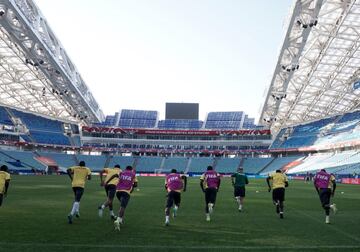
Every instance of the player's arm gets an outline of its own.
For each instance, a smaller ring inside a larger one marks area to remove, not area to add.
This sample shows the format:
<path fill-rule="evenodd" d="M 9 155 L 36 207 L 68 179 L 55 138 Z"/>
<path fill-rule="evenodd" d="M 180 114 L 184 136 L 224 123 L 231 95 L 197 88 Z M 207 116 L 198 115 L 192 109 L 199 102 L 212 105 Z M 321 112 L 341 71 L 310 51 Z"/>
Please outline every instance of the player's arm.
<path fill-rule="evenodd" d="M 4 196 L 8 195 L 7 194 L 8 189 L 10 184 L 10 179 L 9 179 L 5 181 L 5 187 Z"/>
<path fill-rule="evenodd" d="M 247 176 L 245 176 L 245 184 L 249 184 L 249 181 Z"/>
<path fill-rule="evenodd" d="M 316 185 L 316 176 L 313 181 L 314 186 L 317 192 L 318 193 L 319 193 L 319 189 Z"/>
<path fill-rule="evenodd" d="M 289 185 L 287 177 L 285 175 L 285 182 L 284 180 L 285 186 L 286 187 L 290 186 Z"/>
<path fill-rule="evenodd" d="M 187 176 L 183 175 L 185 176 L 182 176 L 183 182 L 184 180 L 184 185 L 183 192 L 185 192 L 187 187 Z"/>
<path fill-rule="evenodd" d="M 104 186 L 103 173 L 105 173 L 105 169 L 104 169 L 100 172 L 99 176 L 100 174 L 100 186 Z"/>
<path fill-rule="evenodd" d="M 130 193 L 132 193 L 135 187 L 136 188 L 138 186 L 138 182 L 136 179 L 133 183 L 133 185 L 131 189 Z"/>
<path fill-rule="evenodd" d="M 103 183 L 105 186 L 108 185 L 109 182 L 115 178 L 119 178 L 119 175 L 117 174 L 112 175 L 109 179 L 108 179 L 106 183 Z"/>
<path fill-rule="evenodd" d="M 219 191 L 220 185 L 221 183 L 221 179 L 219 174 L 218 180 L 218 184 L 217 191 Z"/>
<path fill-rule="evenodd" d="M 200 179 L 200 186 L 203 192 L 205 192 L 204 185 L 204 179 Z"/>
<path fill-rule="evenodd" d="M 336 181 L 335 177 L 332 177 L 332 191 L 331 195 L 334 196 L 336 188 Z"/>
<path fill-rule="evenodd" d="M 68 168 L 67 171 L 67 173 L 71 180 L 73 180 L 72 172 L 72 168 Z"/>
<path fill-rule="evenodd" d="M 235 174 L 232 174 L 231 177 L 231 181 L 233 187 L 235 184 Z"/>
<path fill-rule="evenodd" d="M 271 187 L 270 182 L 271 178 L 269 175 L 266 179 L 266 180 L 268 187 L 268 191 L 270 192 L 271 191 Z"/>

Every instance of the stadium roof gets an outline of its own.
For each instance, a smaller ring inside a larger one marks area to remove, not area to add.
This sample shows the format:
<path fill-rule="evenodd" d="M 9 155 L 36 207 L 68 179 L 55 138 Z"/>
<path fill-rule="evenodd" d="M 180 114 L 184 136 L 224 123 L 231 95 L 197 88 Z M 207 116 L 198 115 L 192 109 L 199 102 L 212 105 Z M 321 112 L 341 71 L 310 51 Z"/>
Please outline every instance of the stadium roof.
<path fill-rule="evenodd" d="M 355 89 L 353 84 L 360 79 L 360 0 L 297 0 L 294 4 L 285 37 L 266 98 L 263 105 L 259 123 L 265 125 L 269 125 L 274 133 L 284 127 L 354 110 L 360 107 L 360 89 Z"/>
<path fill-rule="evenodd" d="M 98 122 L 104 119 L 103 113 L 90 91 L 82 79 L 75 66 L 67 55 L 65 50 L 48 25 L 46 20 L 32 0 L 0 0 L 0 104 L 22 109 L 55 118 L 79 122 Z"/>

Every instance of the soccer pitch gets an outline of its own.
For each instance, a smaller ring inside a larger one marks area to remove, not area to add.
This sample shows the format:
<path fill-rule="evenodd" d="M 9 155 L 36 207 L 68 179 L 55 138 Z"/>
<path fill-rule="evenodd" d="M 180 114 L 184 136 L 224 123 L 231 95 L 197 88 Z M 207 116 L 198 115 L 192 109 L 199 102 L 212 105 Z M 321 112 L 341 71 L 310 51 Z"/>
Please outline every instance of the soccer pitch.
<path fill-rule="evenodd" d="M 176 219 L 171 219 L 169 228 L 164 226 L 164 211 L 165 201 L 164 178 L 139 177 L 139 191 L 134 191 L 125 214 L 125 223 L 119 232 L 115 231 L 106 208 L 103 218 L 98 217 L 97 208 L 105 199 L 105 194 L 98 177 L 88 181 L 80 207 L 81 217 L 70 226 L 67 222 L 67 216 L 72 206 L 73 196 L 69 178 L 65 176 L 13 176 L 8 195 L 0 209 L 0 251 L 177 251 L 238 251 L 242 250 L 261 251 L 360 251 L 360 186 L 338 184 L 334 201 L 340 209 L 336 215 L 331 215 L 331 225 L 324 224 L 325 217 L 315 190 L 312 184 L 306 184 L 301 181 L 290 181 L 290 185 L 286 192 L 285 211 L 285 219 L 278 219 L 265 180 L 251 180 L 248 186 L 243 212 L 238 212 L 236 203 L 233 197 L 232 186 L 229 178 L 223 178 L 211 222 L 205 222 L 204 197 L 200 189 L 198 178 L 189 178 L 188 191 L 182 194 L 182 203 Z M 114 210 L 118 210 L 119 202 L 115 199 Z"/>

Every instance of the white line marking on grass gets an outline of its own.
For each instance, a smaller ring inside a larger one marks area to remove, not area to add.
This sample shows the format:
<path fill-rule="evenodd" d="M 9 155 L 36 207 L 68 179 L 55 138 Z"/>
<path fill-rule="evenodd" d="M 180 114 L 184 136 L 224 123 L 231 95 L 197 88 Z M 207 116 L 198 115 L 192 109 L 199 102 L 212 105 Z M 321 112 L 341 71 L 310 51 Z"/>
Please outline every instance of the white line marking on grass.
<path fill-rule="evenodd" d="M 310 215 L 304 213 L 300 211 L 295 211 L 319 223 L 323 224 L 323 225 L 332 229 L 340 233 L 341 233 L 347 237 L 353 239 L 355 241 L 360 242 L 360 238 L 357 237 L 340 229 L 335 227 L 334 225 L 330 224 L 326 224 L 318 219 Z"/>
<path fill-rule="evenodd" d="M 229 245 L 221 246 L 217 245 L 213 246 L 177 246 L 155 245 L 132 245 L 110 244 L 106 245 L 106 244 L 101 245 L 97 244 L 77 244 L 45 243 L 12 243 L 0 242 L 0 246 L 33 247 L 50 247 L 81 248 L 97 248 L 104 249 L 108 248 L 131 249 L 173 249 L 206 250 L 212 249 L 231 250 L 235 249 L 254 250 L 296 250 L 319 249 L 360 249 L 360 245 L 331 245 L 309 246 L 282 246 L 284 247 L 276 246 L 233 246 Z"/>

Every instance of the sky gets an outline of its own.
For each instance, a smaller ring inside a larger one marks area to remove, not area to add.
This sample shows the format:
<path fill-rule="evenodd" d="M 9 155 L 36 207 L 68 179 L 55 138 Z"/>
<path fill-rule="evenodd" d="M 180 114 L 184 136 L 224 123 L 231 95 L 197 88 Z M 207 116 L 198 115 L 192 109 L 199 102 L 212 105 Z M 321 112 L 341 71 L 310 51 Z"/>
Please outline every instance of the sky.
<path fill-rule="evenodd" d="M 165 102 L 199 103 L 199 119 L 204 121 L 206 113 L 214 111 L 245 111 L 249 116 L 258 119 L 265 96 L 265 89 L 270 83 L 283 40 L 292 0 L 114 0 L 34 0 L 42 12 L 51 28 L 63 46 L 102 109 L 105 115 L 113 114 L 122 109 L 139 109 L 160 111 L 159 119 L 165 119 Z"/>

